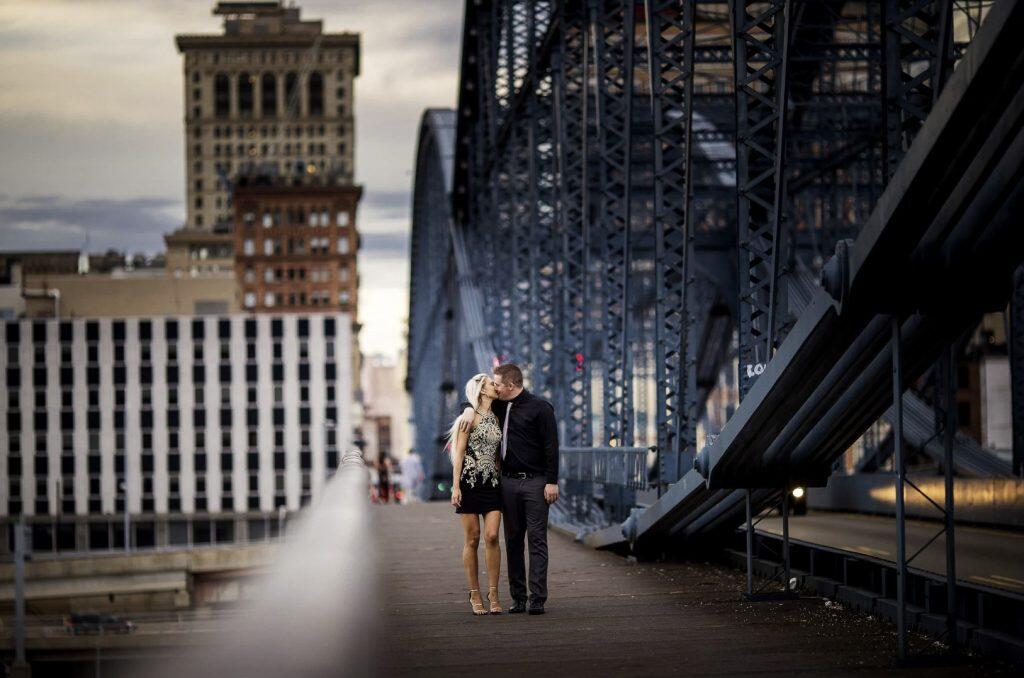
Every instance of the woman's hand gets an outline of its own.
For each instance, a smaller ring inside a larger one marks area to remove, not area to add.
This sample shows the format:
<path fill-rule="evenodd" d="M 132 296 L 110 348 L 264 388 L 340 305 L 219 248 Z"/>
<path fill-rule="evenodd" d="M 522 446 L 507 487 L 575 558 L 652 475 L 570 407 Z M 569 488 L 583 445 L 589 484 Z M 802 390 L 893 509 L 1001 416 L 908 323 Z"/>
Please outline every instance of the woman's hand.
<path fill-rule="evenodd" d="M 462 495 L 461 494 L 461 489 L 457 486 L 452 488 L 451 503 L 452 505 L 457 508 L 461 506 Z"/>

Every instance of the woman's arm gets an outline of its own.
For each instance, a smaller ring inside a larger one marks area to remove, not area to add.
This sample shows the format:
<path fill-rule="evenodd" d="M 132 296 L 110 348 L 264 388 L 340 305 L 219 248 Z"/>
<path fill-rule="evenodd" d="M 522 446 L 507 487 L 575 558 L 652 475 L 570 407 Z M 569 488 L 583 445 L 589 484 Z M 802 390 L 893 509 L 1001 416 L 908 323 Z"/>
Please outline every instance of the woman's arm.
<path fill-rule="evenodd" d="M 461 504 L 461 497 L 460 480 L 468 439 L 468 434 L 460 429 L 456 437 L 453 447 L 453 472 L 452 495 L 451 503 L 457 507 Z"/>

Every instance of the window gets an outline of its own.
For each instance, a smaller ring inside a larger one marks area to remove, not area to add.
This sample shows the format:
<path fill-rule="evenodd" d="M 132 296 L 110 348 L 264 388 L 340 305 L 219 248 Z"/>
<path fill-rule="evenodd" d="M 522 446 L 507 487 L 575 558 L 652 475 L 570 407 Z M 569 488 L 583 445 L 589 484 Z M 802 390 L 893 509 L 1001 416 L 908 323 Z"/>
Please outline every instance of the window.
<path fill-rule="evenodd" d="M 244 306 L 247 308 L 253 308 L 256 303 L 256 293 L 251 291 L 247 291 L 244 296 Z"/>
<path fill-rule="evenodd" d="M 254 243 L 252 239 L 245 239 L 243 243 L 243 251 L 245 255 L 253 255 L 255 250 Z"/>
<path fill-rule="evenodd" d="M 245 269 L 244 276 L 244 281 L 247 283 L 253 283 L 255 280 L 255 273 L 253 268 L 249 267 Z"/>
<path fill-rule="evenodd" d="M 216 117 L 228 117 L 230 113 L 230 85 L 228 76 L 223 73 L 219 73 L 215 76 L 214 87 L 214 97 L 215 113 Z"/>
<path fill-rule="evenodd" d="M 339 254 L 349 254 L 349 241 L 347 237 L 338 238 L 338 242 L 337 246 Z"/>
<path fill-rule="evenodd" d="M 349 224 L 349 213 L 346 211 L 338 211 L 336 217 L 338 226 L 344 227 Z"/>
<path fill-rule="evenodd" d="M 268 307 L 273 307 L 275 304 L 275 298 L 273 293 L 267 292 L 264 297 L 264 305 Z"/>
<path fill-rule="evenodd" d="M 271 117 L 277 115 L 277 83 L 275 75 L 271 73 L 264 73 L 261 78 L 261 114 L 265 117 Z"/>
<path fill-rule="evenodd" d="M 263 240 L 263 251 L 265 255 L 272 255 L 274 252 L 274 241 L 268 238 Z"/>
<path fill-rule="evenodd" d="M 255 77 L 246 72 L 239 74 L 238 83 L 238 103 L 239 113 L 244 116 L 251 116 L 253 112 L 254 100 L 253 100 Z"/>
<path fill-rule="evenodd" d="M 298 110 L 296 103 L 298 95 L 298 75 L 294 72 L 290 72 L 285 75 L 285 86 L 284 99 L 286 107 L 290 110 L 294 108 Z"/>

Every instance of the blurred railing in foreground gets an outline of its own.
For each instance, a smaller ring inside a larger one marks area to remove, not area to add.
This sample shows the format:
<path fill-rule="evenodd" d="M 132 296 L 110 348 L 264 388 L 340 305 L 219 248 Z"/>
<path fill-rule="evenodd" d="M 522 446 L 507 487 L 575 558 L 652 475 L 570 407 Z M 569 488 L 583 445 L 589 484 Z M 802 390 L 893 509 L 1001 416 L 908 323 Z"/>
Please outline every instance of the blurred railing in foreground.
<path fill-rule="evenodd" d="M 320 499 L 297 517 L 280 549 L 279 559 L 268 572 L 252 602 L 242 607 L 233 623 L 224 624 L 212 635 L 207 647 L 177 661 L 139 668 L 138 676 L 193 676 L 198 678 L 303 676 L 370 675 L 374 650 L 375 544 L 370 525 L 368 490 L 369 476 L 358 450 L 346 452 L 338 471 L 325 487 Z"/>

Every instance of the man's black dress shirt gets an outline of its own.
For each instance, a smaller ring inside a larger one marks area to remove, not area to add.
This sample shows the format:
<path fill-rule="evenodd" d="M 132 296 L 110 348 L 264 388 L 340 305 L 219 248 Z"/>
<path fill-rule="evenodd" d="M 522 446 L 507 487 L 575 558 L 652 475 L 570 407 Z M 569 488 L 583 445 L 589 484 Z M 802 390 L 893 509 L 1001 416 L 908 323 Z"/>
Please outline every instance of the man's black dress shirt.
<path fill-rule="evenodd" d="M 502 471 L 511 473 L 522 472 L 543 476 L 548 484 L 557 484 L 559 463 L 559 447 L 556 423 L 553 406 L 547 401 L 524 390 L 511 401 L 494 400 L 491 406 L 504 432 L 506 413 L 509 413 L 506 456 L 502 463 Z"/>

